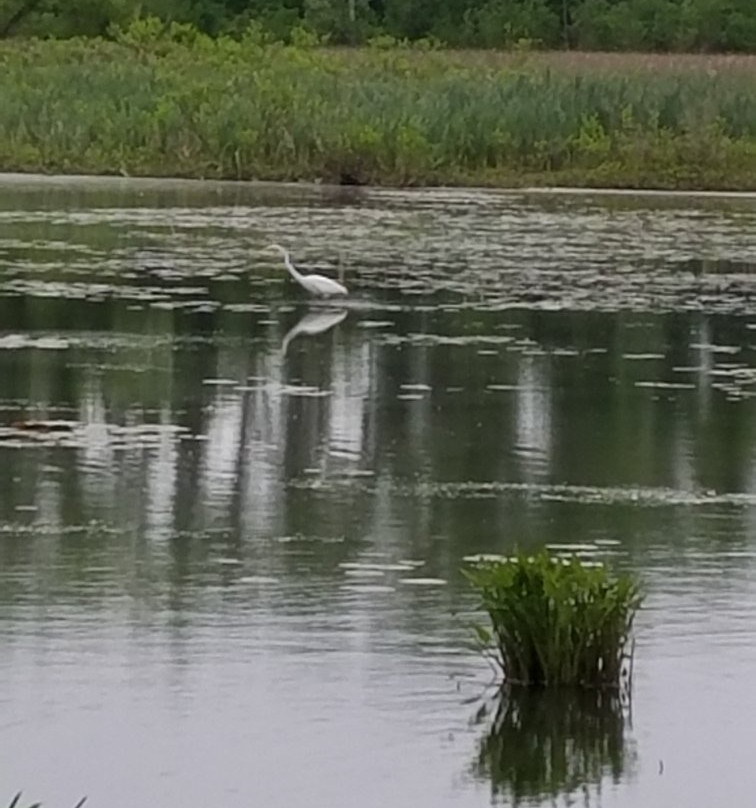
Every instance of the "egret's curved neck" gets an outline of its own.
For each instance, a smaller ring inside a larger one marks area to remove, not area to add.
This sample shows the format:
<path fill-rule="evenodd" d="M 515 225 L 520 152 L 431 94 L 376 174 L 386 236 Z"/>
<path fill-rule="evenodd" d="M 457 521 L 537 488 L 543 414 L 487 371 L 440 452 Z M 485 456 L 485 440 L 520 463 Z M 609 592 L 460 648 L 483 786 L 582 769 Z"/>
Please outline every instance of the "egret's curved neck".
<path fill-rule="evenodd" d="M 302 275 L 297 271 L 292 262 L 288 251 L 284 248 L 282 248 L 285 266 L 294 279 L 301 283 Z"/>

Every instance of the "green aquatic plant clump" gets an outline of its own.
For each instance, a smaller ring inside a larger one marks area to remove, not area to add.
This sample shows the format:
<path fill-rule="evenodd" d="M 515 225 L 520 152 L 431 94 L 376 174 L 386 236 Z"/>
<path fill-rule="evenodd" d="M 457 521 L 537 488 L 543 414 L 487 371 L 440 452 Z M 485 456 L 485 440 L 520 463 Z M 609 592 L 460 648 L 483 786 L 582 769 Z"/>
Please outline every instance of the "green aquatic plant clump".
<path fill-rule="evenodd" d="M 490 617 L 490 627 L 476 626 L 476 636 L 485 651 L 491 650 L 507 684 L 538 685 L 620 686 L 632 660 L 631 633 L 634 618 L 642 602 L 640 583 L 629 574 L 615 576 L 602 564 L 558 557 L 543 551 L 535 556 L 518 555 L 510 559 L 478 561 L 464 573 L 481 597 L 480 606 Z"/>
<path fill-rule="evenodd" d="M 756 104 L 749 58 L 703 57 L 680 61 L 627 56 L 624 61 L 551 54 L 488 55 L 402 48 L 326 49 L 303 36 L 290 45 L 273 41 L 253 26 L 240 39 L 208 37 L 186 25 L 164 25 L 142 20 L 115 34 L 115 41 L 96 39 L 5 41 L 0 46 L 0 170 L 352 183 L 401 186 L 428 185 L 508 186 L 530 184 L 678 188 L 756 189 Z"/>

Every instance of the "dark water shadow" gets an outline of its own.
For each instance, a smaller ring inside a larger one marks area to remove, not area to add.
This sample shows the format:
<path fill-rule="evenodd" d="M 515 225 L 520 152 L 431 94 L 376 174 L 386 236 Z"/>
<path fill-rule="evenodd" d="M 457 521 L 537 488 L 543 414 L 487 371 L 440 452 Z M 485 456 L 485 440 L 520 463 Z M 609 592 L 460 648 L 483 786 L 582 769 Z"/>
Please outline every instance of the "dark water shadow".
<path fill-rule="evenodd" d="M 483 705 L 475 716 L 475 723 L 486 724 L 486 731 L 479 742 L 473 772 L 476 777 L 491 781 L 492 801 L 516 805 L 547 799 L 571 804 L 578 795 L 587 804 L 598 804 L 603 785 L 608 782 L 616 783 L 627 778 L 634 768 L 636 755 L 633 740 L 625 736 L 630 724 L 629 704 L 617 691 L 560 689 L 552 690 L 515 687 L 503 690 Z"/>

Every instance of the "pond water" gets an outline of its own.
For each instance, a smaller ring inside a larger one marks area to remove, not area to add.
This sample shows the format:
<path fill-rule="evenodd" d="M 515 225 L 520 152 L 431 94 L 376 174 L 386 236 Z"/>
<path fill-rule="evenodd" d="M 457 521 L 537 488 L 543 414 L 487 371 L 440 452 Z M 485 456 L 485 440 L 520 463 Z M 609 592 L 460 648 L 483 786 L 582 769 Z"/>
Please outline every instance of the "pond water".
<path fill-rule="evenodd" d="M 0 185 L 0 806 L 17 791 L 48 806 L 72 806 L 84 794 L 92 807 L 291 806 L 384 808 L 587 803 L 621 808 L 752 804 L 756 796 L 756 686 L 756 198 L 710 196 L 395 191 L 146 181 L 4 177 Z M 632 702 L 620 709 L 610 701 L 558 698 L 499 705 L 490 695 L 491 670 L 468 644 L 475 600 L 460 572 L 465 556 L 575 542 L 591 545 L 593 555 L 642 574 L 649 597 L 639 617 Z M 285 243 L 304 268 L 343 279 L 351 295 L 340 304 L 312 304 L 264 246 Z"/>

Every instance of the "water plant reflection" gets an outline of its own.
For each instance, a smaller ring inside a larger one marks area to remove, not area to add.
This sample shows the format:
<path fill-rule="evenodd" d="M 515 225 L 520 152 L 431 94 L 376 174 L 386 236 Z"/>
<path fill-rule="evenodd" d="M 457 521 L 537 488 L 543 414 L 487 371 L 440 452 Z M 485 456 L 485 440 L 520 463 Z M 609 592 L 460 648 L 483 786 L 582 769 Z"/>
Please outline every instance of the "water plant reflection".
<path fill-rule="evenodd" d="M 517 805 L 529 800 L 562 797 L 567 803 L 579 792 L 587 803 L 598 797 L 605 781 L 618 782 L 631 772 L 636 758 L 633 742 L 625 735 L 629 722 L 629 707 L 619 691 L 574 688 L 540 689 L 512 686 L 499 691 L 494 698 L 486 701 L 475 716 L 475 723 L 488 725 L 486 731 L 480 740 L 473 768 L 475 776 L 490 780 L 493 800 Z"/>

